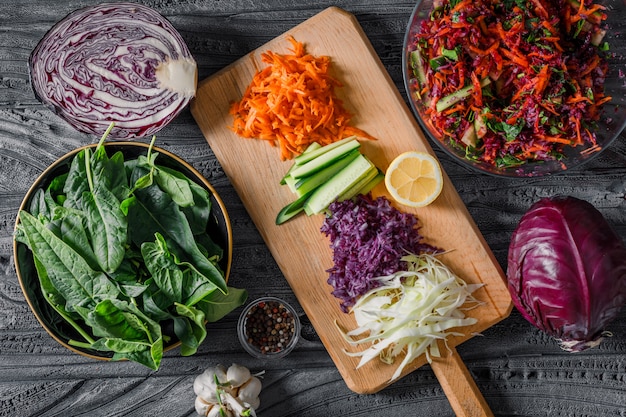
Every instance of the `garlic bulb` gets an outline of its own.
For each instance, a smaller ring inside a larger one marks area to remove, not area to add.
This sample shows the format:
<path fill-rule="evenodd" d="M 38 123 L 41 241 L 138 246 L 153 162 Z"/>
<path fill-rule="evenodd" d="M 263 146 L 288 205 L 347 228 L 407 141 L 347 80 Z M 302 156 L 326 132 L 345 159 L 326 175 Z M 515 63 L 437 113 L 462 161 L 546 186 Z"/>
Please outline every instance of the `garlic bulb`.
<path fill-rule="evenodd" d="M 196 395 L 195 408 L 197 413 L 206 417 L 256 417 L 255 409 L 259 408 L 260 402 L 259 396 L 262 386 L 258 374 L 254 375 L 243 365 L 233 364 L 227 369 L 220 364 L 206 370 L 195 378 L 193 386 Z"/>

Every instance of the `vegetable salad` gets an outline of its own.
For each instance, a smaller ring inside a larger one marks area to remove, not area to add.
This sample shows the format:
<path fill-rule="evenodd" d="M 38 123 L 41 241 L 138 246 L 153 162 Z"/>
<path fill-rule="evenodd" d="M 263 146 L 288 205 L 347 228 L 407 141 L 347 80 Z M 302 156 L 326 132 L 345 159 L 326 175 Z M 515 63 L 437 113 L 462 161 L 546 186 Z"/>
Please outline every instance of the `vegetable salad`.
<path fill-rule="evenodd" d="M 603 87 L 608 69 L 606 58 L 608 46 L 604 40 L 606 13 L 603 6 L 588 1 L 566 0 L 437 0 L 429 18 L 422 20 L 413 41 L 410 59 L 415 78 L 412 82 L 412 94 L 423 104 L 426 121 L 443 139 L 466 150 L 466 158 L 499 167 L 517 166 L 530 161 L 559 160 L 565 148 L 585 145 L 588 153 L 599 150 L 593 127 L 600 117 L 602 105 L 612 98 L 605 95 Z"/>

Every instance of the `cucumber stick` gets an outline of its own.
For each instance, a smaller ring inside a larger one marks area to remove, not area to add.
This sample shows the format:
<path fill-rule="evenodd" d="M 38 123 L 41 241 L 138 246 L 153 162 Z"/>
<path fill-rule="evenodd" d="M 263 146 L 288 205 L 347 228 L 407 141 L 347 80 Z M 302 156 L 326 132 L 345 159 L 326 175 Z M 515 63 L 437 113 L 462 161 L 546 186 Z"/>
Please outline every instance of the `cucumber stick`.
<path fill-rule="evenodd" d="M 292 178 L 299 179 L 309 176 L 317 172 L 335 162 L 348 153 L 360 147 L 360 143 L 355 138 L 339 146 L 333 148 L 324 152 L 318 156 L 301 165 L 296 166 L 289 174 Z M 310 152 L 311 155 L 325 148 L 323 147 L 315 151 Z M 308 154 L 301 154 L 303 155 L 309 155 Z"/>
<path fill-rule="evenodd" d="M 354 150 L 349 153 L 328 166 L 308 177 L 303 178 L 299 180 L 295 180 L 294 188 L 293 192 L 299 197 L 312 191 L 320 186 L 332 178 L 336 174 L 352 162 L 360 154 L 358 150 Z"/>
<path fill-rule="evenodd" d="M 328 181 L 316 189 L 306 201 L 304 204 L 304 212 L 308 215 L 318 214 L 327 209 L 329 205 L 346 192 L 355 186 L 372 172 L 377 172 L 377 168 L 364 155 L 360 154 L 352 162 Z"/>
<path fill-rule="evenodd" d="M 360 152 L 360 144 L 356 137 L 349 137 L 325 146 L 314 144 L 310 146 L 300 155 L 296 157 L 293 164 L 281 180 L 281 185 L 287 185 L 296 196 L 296 200 L 283 207 L 277 215 L 276 220 L 277 226 L 284 223 L 303 212 L 309 215 L 321 213 L 334 201 L 351 198 L 361 193 L 367 193 L 384 178 L 381 172 L 375 167 L 371 161 Z"/>
<path fill-rule="evenodd" d="M 469 96 L 473 91 L 474 87 L 471 84 L 441 98 L 436 104 L 436 108 L 437 112 L 441 112 L 455 104 L 463 100 Z M 491 83 L 491 81 L 488 77 L 479 82 L 481 87 L 485 87 Z"/>
<path fill-rule="evenodd" d="M 353 198 L 359 194 L 366 194 L 370 191 L 380 182 L 384 179 L 384 175 L 379 169 L 374 169 L 369 172 L 367 176 L 366 176 L 351 188 L 347 190 L 343 193 L 337 198 L 338 201 L 342 201 Z"/>
<path fill-rule="evenodd" d="M 305 152 L 298 156 L 294 158 L 294 164 L 297 166 L 302 165 L 310 161 L 319 157 L 323 154 L 327 152 L 343 145 L 346 143 L 356 140 L 356 136 L 351 136 L 313 150 L 310 153 L 308 147 Z"/>
<path fill-rule="evenodd" d="M 304 211 L 304 204 L 308 198 L 311 193 L 304 195 L 299 198 L 281 209 L 277 216 L 275 223 L 279 225 L 286 222 L 300 213 Z"/>
<path fill-rule="evenodd" d="M 411 52 L 410 56 L 410 60 L 412 68 L 413 68 L 413 72 L 419 84 L 420 88 L 423 88 L 426 84 L 427 81 L 426 76 L 426 72 L 424 68 L 424 62 L 421 53 L 421 49 L 418 45 L 417 50 Z"/>
<path fill-rule="evenodd" d="M 304 154 L 311 152 L 322 147 L 323 146 L 316 142 L 313 142 L 307 147 L 303 153 Z M 294 163 L 287 172 L 280 182 L 281 185 L 285 185 L 290 174 L 297 165 L 297 164 Z"/>

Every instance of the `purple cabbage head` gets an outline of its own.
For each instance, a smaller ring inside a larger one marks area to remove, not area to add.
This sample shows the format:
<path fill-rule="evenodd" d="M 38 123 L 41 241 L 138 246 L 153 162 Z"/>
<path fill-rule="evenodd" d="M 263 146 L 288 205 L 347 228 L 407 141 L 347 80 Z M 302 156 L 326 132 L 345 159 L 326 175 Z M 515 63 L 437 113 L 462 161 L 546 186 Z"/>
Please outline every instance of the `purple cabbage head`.
<path fill-rule="evenodd" d="M 562 348 L 569 351 L 581 351 L 599 344 L 609 323 L 617 316 L 626 302 L 626 249 L 621 239 L 611 227 L 599 211 L 591 203 L 572 197 L 555 197 L 539 200 L 523 215 L 512 237 L 508 254 L 508 287 L 515 306 L 530 323 L 558 340 Z"/>

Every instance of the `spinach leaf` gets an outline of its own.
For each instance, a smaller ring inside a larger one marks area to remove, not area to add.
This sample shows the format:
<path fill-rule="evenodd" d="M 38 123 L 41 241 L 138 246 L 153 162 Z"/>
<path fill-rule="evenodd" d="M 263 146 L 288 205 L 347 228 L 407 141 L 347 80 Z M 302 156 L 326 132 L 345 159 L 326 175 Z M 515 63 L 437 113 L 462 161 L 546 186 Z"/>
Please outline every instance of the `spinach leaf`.
<path fill-rule="evenodd" d="M 46 271 L 50 281 L 66 301 L 65 307 L 66 311 L 76 311 L 76 307 L 86 307 L 93 306 L 102 300 L 118 297 L 119 291 L 117 287 L 104 273 L 91 269 L 87 263 L 77 252 L 55 235 L 34 217 L 25 211 L 19 211 L 20 220 L 28 240 L 30 249 Z"/>
<path fill-rule="evenodd" d="M 82 198 L 87 221 L 87 225 L 92 241 L 92 249 L 98 260 L 99 264 L 104 271 L 110 273 L 116 270 L 123 260 L 125 252 L 125 248 L 128 238 L 128 222 L 126 217 L 122 211 L 119 202 L 112 192 L 102 186 L 98 186 L 93 192 L 84 192 Z"/>
<path fill-rule="evenodd" d="M 208 191 L 192 181 L 189 181 L 191 191 L 193 195 L 194 204 L 182 209 L 186 216 L 193 232 L 196 236 L 200 234 L 205 233 L 210 219 L 212 204 L 209 193 Z"/>
<path fill-rule="evenodd" d="M 93 329 L 94 335 L 99 337 L 118 338 L 135 341 L 144 341 L 147 343 L 152 343 L 150 331 L 137 314 L 137 309 L 131 309 L 130 304 L 126 301 L 106 299 L 100 302 L 87 314 L 87 322 Z"/>
<path fill-rule="evenodd" d="M 32 215 L 36 217 L 43 216 L 50 217 L 50 211 L 48 208 L 48 204 L 44 190 L 40 188 L 35 191 L 31 199 L 29 207 L 29 211 Z"/>
<path fill-rule="evenodd" d="M 170 196 L 175 203 L 182 207 L 187 207 L 194 204 L 194 200 L 192 192 L 190 188 L 189 179 L 180 172 L 156 165 L 155 161 L 159 153 L 157 152 L 153 153 L 151 151 L 147 157 L 142 156 L 138 157 L 138 165 L 149 170 L 150 173 L 160 188 Z"/>
<path fill-rule="evenodd" d="M 174 257 L 170 254 L 165 241 L 161 234 L 155 233 L 156 241 L 152 242 L 144 242 L 141 247 L 141 250 L 145 264 L 151 275 L 154 282 L 164 295 L 172 302 L 181 302 L 183 290 L 183 273 L 176 263 Z"/>
<path fill-rule="evenodd" d="M 155 171 L 155 178 L 158 185 L 164 192 L 168 193 L 174 202 L 181 207 L 188 207 L 194 204 L 194 197 L 188 181 L 181 173 L 171 173 L 164 169 L 158 167 Z"/>
<path fill-rule="evenodd" d="M 158 370 L 163 354 L 164 337 L 161 336 L 146 350 L 129 353 L 125 355 L 115 354 L 113 359 L 119 359 L 121 358 L 133 361 L 143 365 L 153 370 Z"/>
<path fill-rule="evenodd" d="M 216 291 L 212 293 L 196 304 L 196 307 L 200 309 L 204 312 L 205 317 L 208 322 L 215 322 L 221 319 L 238 307 L 244 304 L 248 296 L 247 290 L 229 287 L 226 294 Z"/>
<path fill-rule="evenodd" d="M 89 191 L 89 186 L 87 178 L 86 157 L 85 150 L 82 150 L 76 154 L 72 160 L 68 174 L 64 185 L 63 190 L 67 198 L 64 203 L 64 206 L 80 210 L 82 210 L 82 196 L 85 191 Z"/>
<path fill-rule="evenodd" d="M 188 356 L 195 354 L 197 349 L 205 338 L 207 334 L 204 314 L 201 310 L 178 303 L 175 303 L 176 312 L 178 316 L 174 318 L 174 329 L 175 333 L 181 342 L 181 355 Z"/>
<path fill-rule="evenodd" d="M 124 167 L 124 155 L 119 151 L 114 154 L 109 158 L 107 154 L 104 146 L 99 146 L 91 157 L 91 168 L 95 187 L 100 185 L 111 191 L 120 202 L 128 197 L 130 191 Z"/>
<path fill-rule="evenodd" d="M 134 304 L 115 299 L 101 301 L 88 315 L 87 321 L 94 330 L 94 335 L 102 337 L 90 347 L 94 349 L 103 350 L 110 350 L 116 352 L 114 359 L 130 358 L 137 361 L 153 369 L 157 369 L 162 358 L 163 346 L 163 340 L 160 325 L 141 312 Z"/>
<path fill-rule="evenodd" d="M 216 287 L 212 282 L 208 281 L 204 275 L 202 275 L 191 263 L 182 262 L 181 265 L 188 267 L 184 269 L 183 280 L 183 286 L 182 303 L 189 306 L 194 305 L 215 291 Z"/>
<path fill-rule="evenodd" d="M 139 256 L 131 249 L 127 249 L 124 259 L 118 268 L 113 272 L 109 274 L 109 277 L 119 285 L 120 290 L 123 295 L 129 298 L 135 298 L 141 296 L 144 292 L 148 290 L 148 283 L 145 281 L 148 273 L 142 263 L 143 259 Z"/>
<path fill-rule="evenodd" d="M 210 197 L 208 191 L 190 179 L 181 172 L 174 169 L 156 164 L 156 159 L 159 153 L 151 153 L 147 156 L 139 156 L 137 160 L 137 164 L 133 165 L 133 169 L 138 166 L 147 169 L 146 173 L 135 180 L 135 189 L 145 188 L 156 182 L 163 192 L 167 193 L 178 206 L 182 208 L 189 221 L 192 231 L 196 234 L 205 231 L 208 223 L 210 213 L 211 205 Z M 132 165 L 127 164 L 127 169 Z"/>
<path fill-rule="evenodd" d="M 46 191 L 50 198 L 54 200 L 58 204 L 62 205 L 66 197 L 63 190 L 65 185 L 68 174 L 66 173 L 53 178 Z"/>
<path fill-rule="evenodd" d="M 97 270 L 100 268 L 98 260 L 92 249 L 89 236 L 84 224 L 86 221 L 83 212 L 78 211 L 59 206 L 54 209 L 54 214 L 53 218 L 57 220 L 57 228 L 51 228 L 59 238 L 69 245 L 73 249 L 85 260 L 92 269 Z"/>
<path fill-rule="evenodd" d="M 154 282 L 152 278 L 146 281 L 148 288 L 142 295 L 142 299 L 143 311 L 152 318 L 157 321 L 161 321 L 171 319 L 173 315 L 167 310 L 172 306 L 172 302 L 170 298 L 160 290 Z"/>
<path fill-rule="evenodd" d="M 53 193 L 57 193 L 61 191 L 65 182 L 54 179 L 49 187 L 44 191 L 40 188 L 35 194 L 31 206 L 30 213 L 41 219 L 49 230 L 79 253 L 86 261 L 92 269 L 99 269 L 99 264 L 91 248 L 90 241 L 84 225 L 85 219 L 82 211 L 60 205 L 53 196 Z"/>
<path fill-rule="evenodd" d="M 217 264 L 223 257 L 224 249 L 219 245 L 210 237 L 208 233 L 204 232 L 204 233 L 196 235 L 196 241 L 199 248 L 206 257 L 211 260 Z"/>
<path fill-rule="evenodd" d="M 64 306 L 65 301 L 61 294 L 56 289 L 49 279 L 46 270 L 38 259 L 34 257 L 34 263 L 37 270 L 43 296 L 46 301 L 65 321 L 71 325 L 74 330 L 88 343 L 93 343 L 94 340 L 88 330 L 83 328 L 78 322 L 81 316 L 73 312 L 67 311 Z"/>
<path fill-rule="evenodd" d="M 131 240 L 139 247 L 146 241 L 152 241 L 155 232 L 159 233 L 164 237 L 169 249 L 179 259 L 193 264 L 194 268 L 206 279 L 222 291 L 226 293 L 226 284 L 222 273 L 217 266 L 204 256 L 198 247 L 186 218 L 176 203 L 172 200 L 168 194 L 163 192 L 157 185 L 153 184 L 147 188 L 135 190 L 136 202 L 129 209 L 128 217 Z M 145 174 L 145 170 L 138 166 L 133 173 L 133 178 L 139 178 Z"/>

